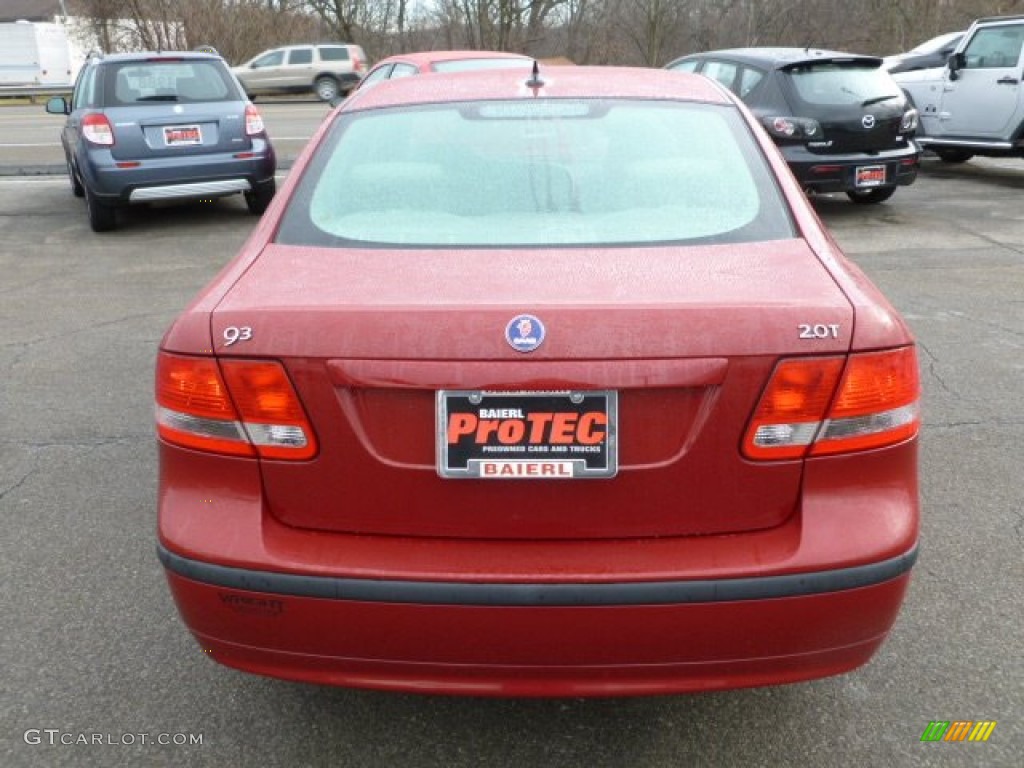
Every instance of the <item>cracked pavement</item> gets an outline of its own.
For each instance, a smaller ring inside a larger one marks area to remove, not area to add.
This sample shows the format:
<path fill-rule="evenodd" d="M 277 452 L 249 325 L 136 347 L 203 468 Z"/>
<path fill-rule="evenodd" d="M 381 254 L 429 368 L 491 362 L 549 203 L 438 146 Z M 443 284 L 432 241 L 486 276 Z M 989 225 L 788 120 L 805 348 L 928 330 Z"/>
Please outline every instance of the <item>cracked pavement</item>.
<path fill-rule="evenodd" d="M 150 378 L 157 343 L 172 317 L 237 250 L 254 223 L 241 200 L 130 211 L 118 232 L 96 236 L 87 227 L 84 204 L 70 195 L 65 179 L 0 177 L 0 460 L 0 568 L 4 613 L 0 699 L 0 766 L 174 765 L 553 766 L 1017 765 L 1024 748 L 1024 589 L 1022 472 L 1024 361 L 1024 161 L 976 161 L 952 168 L 928 159 L 918 182 L 881 206 L 851 206 L 844 196 L 818 200 L 817 208 L 839 242 L 905 315 L 920 339 L 924 394 L 921 476 L 924 516 L 920 560 L 897 628 L 870 665 L 850 675 L 782 688 L 626 701 L 483 701 L 382 694 L 303 686 L 243 675 L 213 664 L 201 653 L 177 619 L 154 550 L 156 468 Z M 32 727 L 91 733 L 204 733 L 202 747 L 57 747 L 25 745 L 22 733 Z M 920 737 L 929 720 L 987 719 L 999 722 L 987 744 L 921 744 Z"/>

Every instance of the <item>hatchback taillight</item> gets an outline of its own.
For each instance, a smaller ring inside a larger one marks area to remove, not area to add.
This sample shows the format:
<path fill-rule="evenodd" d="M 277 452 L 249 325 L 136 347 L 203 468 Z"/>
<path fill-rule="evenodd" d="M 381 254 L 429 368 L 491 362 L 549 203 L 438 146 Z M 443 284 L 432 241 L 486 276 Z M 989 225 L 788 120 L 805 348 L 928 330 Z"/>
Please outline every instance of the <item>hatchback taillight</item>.
<path fill-rule="evenodd" d="M 761 118 L 761 123 L 773 137 L 785 140 L 820 140 L 824 137 L 820 123 L 813 119 L 790 116 L 769 116 Z"/>
<path fill-rule="evenodd" d="M 247 104 L 245 111 L 245 127 L 246 135 L 253 136 L 261 134 L 265 132 L 265 127 L 261 116 L 257 108 L 252 104 Z"/>
<path fill-rule="evenodd" d="M 912 346 L 893 350 L 858 354 L 842 357 L 786 359 L 778 363 L 758 404 L 743 441 L 743 453 L 748 458 L 758 460 L 800 459 L 806 456 L 828 455 L 882 447 L 906 440 L 916 435 L 919 428 L 919 378 L 916 353 Z"/>
<path fill-rule="evenodd" d="M 93 144 L 103 146 L 113 146 L 115 142 L 114 135 L 111 124 L 105 116 L 101 114 L 88 114 L 83 117 L 82 124 L 82 135 L 85 140 Z"/>
<path fill-rule="evenodd" d="M 156 418 L 159 436 L 169 443 L 199 450 L 232 455 L 291 460 L 306 460 L 316 455 L 317 445 L 314 433 L 299 399 L 282 365 L 276 361 L 227 359 L 218 361 L 212 358 L 183 356 L 161 352 L 158 357 L 156 379 Z"/>

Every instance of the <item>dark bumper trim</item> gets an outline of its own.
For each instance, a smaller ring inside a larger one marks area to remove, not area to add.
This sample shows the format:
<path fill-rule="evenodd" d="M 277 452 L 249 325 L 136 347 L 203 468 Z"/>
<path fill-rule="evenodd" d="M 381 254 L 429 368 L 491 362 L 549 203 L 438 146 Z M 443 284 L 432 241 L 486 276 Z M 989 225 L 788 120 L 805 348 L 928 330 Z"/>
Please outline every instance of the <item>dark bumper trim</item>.
<path fill-rule="evenodd" d="M 897 578 L 910 570 L 917 559 L 917 547 L 895 558 L 875 563 L 827 571 L 749 578 L 688 581 L 565 584 L 430 582 L 323 577 L 260 571 L 223 566 L 187 558 L 174 554 L 158 543 L 156 552 L 166 569 L 183 577 L 212 586 L 288 596 L 384 603 L 400 603 L 430 605 L 525 606 L 610 606 L 701 603 L 789 598 L 872 586 Z"/>

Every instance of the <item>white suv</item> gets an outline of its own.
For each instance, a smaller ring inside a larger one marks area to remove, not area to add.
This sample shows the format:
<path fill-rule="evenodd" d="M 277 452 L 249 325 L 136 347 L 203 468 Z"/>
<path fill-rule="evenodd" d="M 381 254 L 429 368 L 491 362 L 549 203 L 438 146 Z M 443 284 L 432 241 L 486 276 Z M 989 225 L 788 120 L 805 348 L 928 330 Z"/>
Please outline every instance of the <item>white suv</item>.
<path fill-rule="evenodd" d="M 266 51 L 232 70 L 250 97 L 265 94 L 291 92 L 297 93 L 314 92 L 322 100 L 329 101 L 355 88 L 367 71 L 367 60 L 361 46 L 348 44 L 317 44 L 285 46 Z"/>
<path fill-rule="evenodd" d="M 967 31 L 944 67 L 900 73 L 892 76 L 911 98 L 919 112 L 920 125 L 915 139 L 926 149 L 930 149 L 946 162 L 963 162 L 975 155 L 1000 156 L 1024 156 L 1024 86 L 1021 81 L 1024 70 L 1024 16 L 980 18 Z"/>

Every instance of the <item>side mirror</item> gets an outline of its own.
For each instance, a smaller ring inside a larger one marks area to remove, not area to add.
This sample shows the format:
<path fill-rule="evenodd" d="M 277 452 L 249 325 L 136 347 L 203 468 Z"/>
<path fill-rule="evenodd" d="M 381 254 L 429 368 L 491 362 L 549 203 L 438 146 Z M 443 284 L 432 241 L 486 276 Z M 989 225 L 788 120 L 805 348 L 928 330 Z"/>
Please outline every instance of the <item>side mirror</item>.
<path fill-rule="evenodd" d="M 70 105 L 64 97 L 53 97 L 46 102 L 45 109 L 47 113 L 54 114 L 67 115 L 71 113 Z"/>
<path fill-rule="evenodd" d="M 962 52 L 958 52 L 951 55 L 948 60 L 948 66 L 950 73 L 950 79 L 955 81 L 955 80 L 959 79 L 959 71 L 965 68 L 966 62 L 965 54 Z"/>

